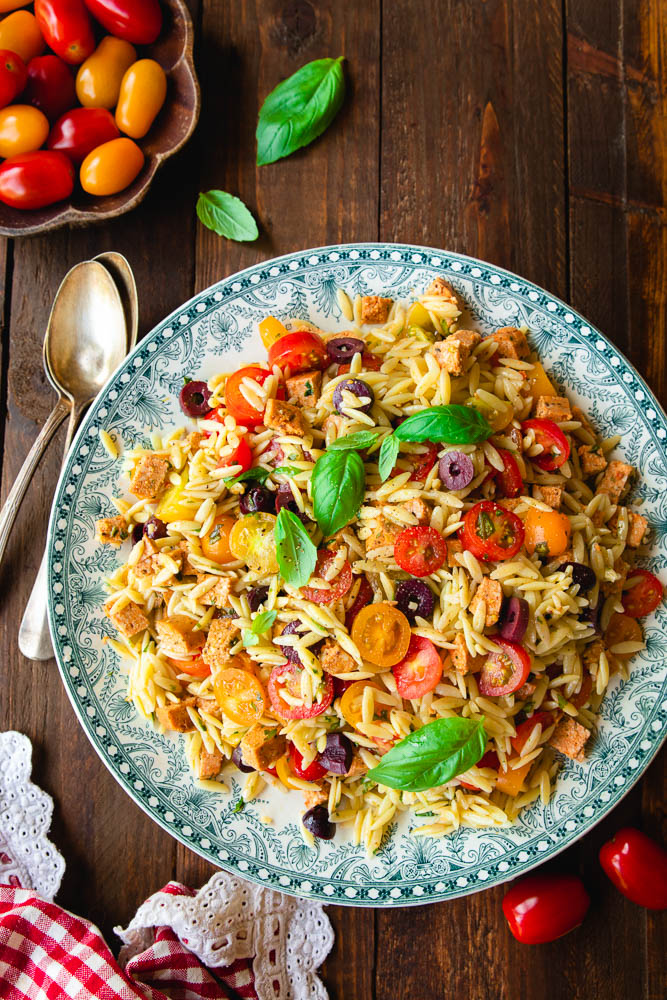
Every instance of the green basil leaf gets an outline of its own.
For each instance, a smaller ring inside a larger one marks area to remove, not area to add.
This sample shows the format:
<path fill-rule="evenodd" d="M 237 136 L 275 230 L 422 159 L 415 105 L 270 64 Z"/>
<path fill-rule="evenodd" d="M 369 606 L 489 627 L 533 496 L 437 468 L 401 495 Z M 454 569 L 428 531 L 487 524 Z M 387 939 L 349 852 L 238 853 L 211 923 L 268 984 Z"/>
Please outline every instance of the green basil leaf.
<path fill-rule="evenodd" d="M 250 629 L 244 629 L 242 633 L 242 643 L 245 648 L 252 647 L 250 646 L 258 645 L 260 641 L 259 636 Z"/>
<path fill-rule="evenodd" d="M 327 446 L 327 450 L 365 449 L 373 445 L 379 436 L 378 432 L 372 431 L 360 431 L 342 437 L 337 439 Z"/>
<path fill-rule="evenodd" d="M 241 481 L 256 481 L 263 484 L 270 474 L 269 470 L 258 466 L 247 470 L 232 478 L 224 481 L 227 486 L 229 486 Z"/>
<path fill-rule="evenodd" d="M 252 632 L 257 635 L 260 635 L 267 631 L 273 624 L 277 616 L 277 610 L 267 610 L 257 615 L 253 621 L 251 628 Z"/>
<path fill-rule="evenodd" d="M 315 567 L 317 556 L 317 550 L 297 515 L 283 507 L 278 514 L 275 528 L 276 556 L 281 575 L 285 582 L 295 587 L 300 587 L 305 585 L 311 577 Z"/>
<path fill-rule="evenodd" d="M 197 216 L 204 225 L 219 235 L 235 241 L 243 242 L 256 240 L 259 234 L 256 222 L 249 210 L 240 199 L 226 192 L 218 190 L 212 190 L 200 194 L 196 206 Z"/>
<path fill-rule="evenodd" d="M 327 58 L 316 60 L 307 64 L 279 84 L 266 98 L 260 111 L 256 132 L 257 144 L 257 165 L 265 165 L 284 157 L 309 144 L 326 130 L 337 114 L 343 102 L 345 94 L 345 82 L 342 64 L 343 57 L 336 59 Z"/>
<path fill-rule="evenodd" d="M 466 718 L 453 717 L 437 719 L 403 739 L 383 756 L 380 764 L 368 772 L 367 777 L 371 780 L 388 787 L 415 792 L 443 785 L 478 762 L 484 754 L 487 741 L 482 719 L 476 720 Z"/>
<path fill-rule="evenodd" d="M 272 475 L 282 475 L 293 476 L 305 470 L 290 466 L 282 466 L 273 470 Z"/>
<path fill-rule="evenodd" d="M 443 442 L 453 444 L 465 444 L 482 442 L 492 435 L 493 431 L 483 414 L 474 407 L 455 404 L 430 407 L 410 416 L 395 429 L 394 434 L 401 441 L 424 442 L 422 441 Z"/>
<path fill-rule="evenodd" d="M 361 506 L 365 488 L 365 474 L 363 462 L 357 451 L 353 450 L 335 451 L 328 451 L 316 461 L 312 476 L 312 498 L 315 518 L 325 537 L 330 537 L 350 522 L 357 514 Z"/>
<path fill-rule="evenodd" d="M 395 465 L 399 450 L 399 441 L 395 434 L 390 434 L 383 440 L 379 456 L 378 468 L 380 477 L 382 482 L 386 481 Z"/>

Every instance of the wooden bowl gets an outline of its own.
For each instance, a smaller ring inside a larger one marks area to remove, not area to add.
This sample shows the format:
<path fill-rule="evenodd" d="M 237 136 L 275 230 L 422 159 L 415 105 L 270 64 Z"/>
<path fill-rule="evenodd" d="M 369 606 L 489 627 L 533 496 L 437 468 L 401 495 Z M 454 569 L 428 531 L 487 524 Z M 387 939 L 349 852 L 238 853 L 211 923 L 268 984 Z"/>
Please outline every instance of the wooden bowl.
<path fill-rule="evenodd" d="M 109 219 L 129 211 L 138 205 L 146 194 L 155 173 L 162 162 L 181 148 L 190 137 L 197 123 L 200 109 L 200 93 L 193 62 L 193 28 L 191 18 L 184 0 L 162 0 L 163 28 L 157 41 L 150 46 L 141 47 L 139 58 L 149 56 L 159 62 L 167 74 L 168 80 L 167 98 L 150 131 L 139 143 L 145 155 L 145 163 L 140 173 L 129 187 L 115 195 L 96 197 L 86 194 L 77 183 L 70 199 L 39 209 L 22 211 L 0 203 L 0 234 L 15 237 L 38 234 L 67 225 L 81 226 Z"/>

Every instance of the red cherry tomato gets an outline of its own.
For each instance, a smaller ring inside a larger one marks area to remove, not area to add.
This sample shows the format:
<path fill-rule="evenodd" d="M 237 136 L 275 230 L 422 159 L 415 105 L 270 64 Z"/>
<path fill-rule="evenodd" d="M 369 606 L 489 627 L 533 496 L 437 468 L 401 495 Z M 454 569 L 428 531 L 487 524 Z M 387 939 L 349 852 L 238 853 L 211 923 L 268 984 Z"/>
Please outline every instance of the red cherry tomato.
<path fill-rule="evenodd" d="M 150 44 L 156 40 L 162 28 L 162 16 L 158 0 L 84 0 L 92 16 L 111 34 L 134 44 Z"/>
<path fill-rule="evenodd" d="M 196 658 L 188 660 L 184 660 L 168 657 L 169 663 L 177 669 L 179 673 L 185 673 L 198 678 L 207 678 L 211 673 L 211 667 L 206 663 L 200 654 Z"/>
<path fill-rule="evenodd" d="M 74 169 L 69 159 L 63 154 L 59 152 L 39 150 L 35 152 L 23 154 L 7 159 L 0 167 L 0 201 L 15 208 L 34 210 L 70 197 L 74 184 Z"/>
<path fill-rule="evenodd" d="M 354 580 L 359 579 L 359 586 L 353 602 L 346 614 L 345 622 L 345 626 L 349 632 L 359 611 L 373 601 L 374 593 L 372 586 L 368 581 L 365 575 L 353 578 L 353 582 L 352 587 L 354 587 Z"/>
<path fill-rule="evenodd" d="M 49 47 L 68 64 L 79 65 L 95 50 L 95 39 L 90 18 L 82 0 L 35 0 L 34 10 L 40 30 Z"/>
<path fill-rule="evenodd" d="M 500 696 L 510 694 L 519 689 L 526 681 L 530 672 L 532 664 L 530 654 L 519 644 L 494 635 L 492 640 L 501 647 L 502 652 L 489 654 L 482 668 L 478 683 L 480 693 L 484 696 Z"/>
<path fill-rule="evenodd" d="M 425 442 L 427 450 L 422 453 L 412 453 L 407 456 L 412 465 L 412 470 L 411 479 L 418 482 L 422 482 L 426 480 L 428 474 L 437 462 L 439 446 L 431 442 Z"/>
<path fill-rule="evenodd" d="M 304 704 L 294 705 L 285 701 L 282 696 L 282 692 L 286 691 L 294 698 L 301 699 L 301 691 L 300 680 L 302 669 L 296 665 L 288 662 L 273 669 L 268 682 L 268 691 L 273 710 L 281 719 L 302 719 L 315 717 L 326 711 L 333 699 L 333 681 L 330 674 L 324 674 L 323 679 L 324 688 L 321 701 L 315 701 L 309 706 Z"/>
<path fill-rule="evenodd" d="M 221 459 L 218 463 L 218 468 L 229 467 L 241 465 L 241 472 L 246 472 L 252 467 L 253 459 L 252 452 L 245 437 L 241 437 L 239 444 L 228 457 Z M 207 415 L 205 419 L 213 419 Z"/>
<path fill-rule="evenodd" d="M 464 516 L 464 523 L 459 536 L 465 549 L 469 550 L 477 558 L 486 561 L 501 561 L 511 558 L 517 554 L 523 543 L 525 535 L 523 524 L 517 516 L 493 501 L 486 500 L 474 505 Z"/>
<path fill-rule="evenodd" d="M 262 385 L 271 374 L 271 372 L 258 366 L 246 366 L 231 375 L 227 380 L 225 387 L 225 405 L 228 412 L 238 423 L 248 428 L 252 428 L 263 422 L 263 411 L 259 411 L 246 400 L 241 391 L 241 382 L 247 377 Z M 285 395 L 284 387 L 280 384 L 277 394 L 277 398 L 284 399 Z"/>
<path fill-rule="evenodd" d="M 632 587 L 623 593 L 622 602 L 624 610 L 628 615 L 634 618 L 642 617 L 651 613 L 659 606 L 663 599 L 664 594 L 662 585 L 657 577 L 647 570 L 639 568 L 632 570 L 628 578 L 628 582 L 638 580 Z"/>
<path fill-rule="evenodd" d="M 352 584 L 352 572 L 350 564 L 346 559 L 340 571 L 330 582 L 331 589 L 324 590 L 306 586 L 301 591 L 305 599 L 318 604 L 330 604 L 338 600 L 348 592 Z M 335 559 L 335 551 L 327 549 L 323 549 L 318 552 L 316 565 L 313 575 L 321 578 Z"/>
<path fill-rule="evenodd" d="M 436 647 L 429 639 L 412 634 L 406 656 L 399 663 L 392 667 L 392 672 L 395 678 L 398 693 L 402 698 L 411 699 L 420 698 L 434 689 L 441 680 L 443 669 L 443 663 Z"/>
<path fill-rule="evenodd" d="M 530 460 L 544 471 L 553 471 L 561 466 L 568 460 L 570 453 L 570 446 L 564 434 L 555 422 L 547 419 L 535 418 L 523 422 L 521 426 L 524 437 L 529 430 L 533 430 L 536 443 L 543 446 L 544 451 Z"/>
<path fill-rule="evenodd" d="M 479 768 L 491 768 L 499 771 L 500 765 L 499 759 L 495 751 L 487 751 L 482 758 L 478 761 L 476 766 Z M 459 784 L 467 789 L 475 791 L 480 791 L 479 787 L 466 782 L 464 782 L 459 779 Z"/>
<path fill-rule="evenodd" d="M 503 900 L 502 907 L 512 934 L 520 943 L 535 944 L 553 941 L 568 933 L 582 923 L 590 904 L 590 898 L 581 880 L 576 875 L 538 874 L 528 876 L 513 883 Z"/>
<path fill-rule="evenodd" d="M 18 54 L 7 49 L 0 49 L 0 108 L 11 104 L 17 95 L 21 93 L 25 87 L 28 73 L 26 65 Z"/>
<path fill-rule="evenodd" d="M 320 765 L 316 757 L 307 767 L 303 768 L 303 757 L 292 741 L 288 744 L 291 767 L 296 777 L 306 781 L 316 781 L 324 777 L 327 773 L 326 769 Z"/>
<path fill-rule="evenodd" d="M 498 452 L 504 463 L 504 471 L 494 470 L 494 476 L 497 486 L 497 496 L 504 498 L 515 498 L 523 494 L 524 490 L 524 485 L 518 463 L 512 453 L 503 449 L 497 449 Z"/>
<path fill-rule="evenodd" d="M 316 369 L 321 369 L 327 365 L 328 357 L 324 341 L 317 334 L 304 330 L 286 334 L 270 346 L 268 354 L 268 362 L 270 366 L 277 365 L 282 369 L 289 368 L 293 375 L 299 373 Z"/>
<path fill-rule="evenodd" d="M 370 352 L 364 351 L 362 354 L 362 371 L 379 371 L 384 360 Z M 349 373 L 351 366 L 349 363 L 345 363 L 338 366 L 337 374 L 340 375 Z"/>
<path fill-rule="evenodd" d="M 602 846 L 599 852 L 599 859 L 603 869 L 611 881 L 627 898 L 641 906 L 654 910 L 663 910 L 667 908 L 667 851 L 660 845 L 637 828 L 625 827 L 618 831 L 613 838 Z"/>
<path fill-rule="evenodd" d="M 65 153 L 76 165 L 81 164 L 88 154 L 101 145 L 119 137 L 120 133 L 115 123 L 113 115 L 107 109 L 79 107 L 68 111 L 53 125 L 47 141 L 47 148 Z"/>
<path fill-rule="evenodd" d="M 554 718 L 551 713 L 544 711 L 539 711 L 534 713 L 532 717 L 519 724 L 516 728 L 516 735 L 510 741 L 513 748 L 516 754 L 520 754 L 534 729 L 540 723 L 543 731 L 554 723 Z"/>
<path fill-rule="evenodd" d="M 416 577 L 425 577 L 437 571 L 445 563 L 447 556 L 447 548 L 445 540 L 436 529 L 424 526 L 405 528 L 398 536 L 394 545 L 394 557 L 400 568 Z"/>
<path fill-rule="evenodd" d="M 49 54 L 33 58 L 27 66 L 28 81 L 24 96 L 25 101 L 42 111 L 52 122 L 76 103 L 75 81 L 72 73 L 66 63 L 56 55 Z"/>

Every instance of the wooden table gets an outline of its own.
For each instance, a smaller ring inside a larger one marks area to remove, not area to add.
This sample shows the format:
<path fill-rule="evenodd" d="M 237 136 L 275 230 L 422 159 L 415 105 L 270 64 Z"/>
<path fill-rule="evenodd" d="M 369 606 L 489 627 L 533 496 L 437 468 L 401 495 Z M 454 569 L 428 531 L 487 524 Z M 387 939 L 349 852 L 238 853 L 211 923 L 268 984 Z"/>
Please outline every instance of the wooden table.
<path fill-rule="evenodd" d="M 54 399 L 41 368 L 41 342 L 53 295 L 67 267 L 104 249 L 126 253 L 138 278 L 143 333 L 193 293 L 249 264 L 298 248 L 354 240 L 402 240 L 469 253 L 514 270 L 570 302 L 609 335 L 667 403 L 665 290 L 667 286 L 667 80 L 659 76 L 667 61 L 667 21 L 661 0 L 285 0 L 191 0 L 197 27 L 196 59 L 204 98 L 200 125 L 188 146 L 161 170 L 143 206 L 107 226 L 52 234 L 3 245 L 4 309 L 1 397 L 4 419 L 2 489 L 4 497 Z M 611 887 L 596 862 L 597 848 L 620 824 L 635 823 L 664 840 L 664 753 L 611 816 L 553 865 L 581 872 L 594 900 L 583 928 L 555 944 L 529 949 L 513 941 L 500 914 L 501 887 L 438 906 L 389 911 L 331 908 L 337 942 L 323 975 L 334 1000 L 386 1000 L 438 998 L 652 998 L 665 996 L 665 921 L 629 903 Z M 129 920 L 140 901 L 172 877 L 199 886 L 214 870 L 164 833 L 127 798 L 97 757 L 77 723 L 53 661 L 33 664 L 20 657 L 16 632 L 43 550 L 48 510 L 61 459 L 56 442 L 41 464 L 18 519 L 2 569 L 0 727 L 25 731 L 34 743 L 34 778 L 55 797 L 52 837 L 68 861 L 59 901 L 96 922 L 113 942 L 112 926 Z M 349 91 L 343 111 L 325 136 L 308 149 L 269 167 L 254 167 L 257 106 L 278 81 L 312 58 L 346 55 Z M 261 237 L 255 245 L 226 242 L 198 225 L 194 210 L 197 192 L 216 186 L 242 196 L 261 222 Z"/>

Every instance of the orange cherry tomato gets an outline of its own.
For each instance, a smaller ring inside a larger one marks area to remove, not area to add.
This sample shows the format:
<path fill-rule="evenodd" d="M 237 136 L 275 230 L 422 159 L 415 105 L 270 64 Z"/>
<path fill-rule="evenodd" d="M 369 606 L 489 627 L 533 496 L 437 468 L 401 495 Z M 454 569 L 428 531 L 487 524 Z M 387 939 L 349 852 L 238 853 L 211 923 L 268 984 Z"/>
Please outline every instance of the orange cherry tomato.
<path fill-rule="evenodd" d="M 343 716 L 347 723 L 354 728 L 362 719 L 362 703 L 364 690 L 369 686 L 380 690 L 379 684 L 369 680 L 361 680 L 353 683 L 345 690 L 341 697 L 340 704 L 340 709 Z"/>
<path fill-rule="evenodd" d="M 643 642 L 643 634 L 641 626 L 635 619 L 626 614 L 614 613 L 611 618 L 604 634 L 605 644 L 608 649 L 625 642 Z M 617 659 L 626 660 L 635 654 L 628 653 L 614 653 Z"/>
<path fill-rule="evenodd" d="M 180 673 L 185 673 L 198 678 L 204 678 L 210 675 L 211 669 L 209 665 L 205 663 L 202 656 L 198 655 L 197 657 L 185 660 L 167 657 L 168 662 Z"/>
<path fill-rule="evenodd" d="M 126 72 L 136 60 L 136 51 L 133 45 L 126 41 L 110 36 L 105 36 L 91 55 L 80 65 L 76 78 L 76 94 L 80 103 L 86 107 L 101 107 L 109 110 L 115 107 L 118 101 L 121 83 Z"/>
<path fill-rule="evenodd" d="M 12 102 L 18 94 L 22 92 L 26 84 L 28 73 L 26 65 L 19 55 L 12 51 L 5 49 L 0 49 L 0 107 L 4 107 Z"/>
<path fill-rule="evenodd" d="M 0 110 L 0 157 L 5 158 L 34 151 L 42 146 L 48 134 L 49 125 L 48 120 L 44 114 L 36 108 L 30 105 L 21 105 L 17 104 L 6 107 Z"/>
<path fill-rule="evenodd" d="M 51 49 L 66 62 L 72 65 L 77 65 L 84 61 L 95 49 L 95 39 L 90 18 L 82 0 L 35 0 L 35 14 L 41 33 Z"/>
<path fill-rule="evenodd" d="M 404 614 L 392 605 L 383 602 L 368 605 L 359 611 L 352 626 L 351 636 L 363 658 L 379 666 L 394 666 L 406 656 L 410 644 L 411 632 L 408 620 Z"/>
<path fill-rule="evenodd" d="M 544 511 L 531 507 L 524 518 L 525 540 L 525 547 L 529 554 L 536 552 L 540 558 L 551 559 L 566 552 L 570 545 L 572 531 L 569 518 L 565 515 L 555 511 Z"/>
<path fill-rule="evenodd" d="M 40 56 L 46 46 L 35 17 L 31 12 L 19 10 L 0 21 L 0 49 L 8 49 L 16 53 L 27 63 L 33 58 Z"/>
<path fill-rule="evenodd" d="M 0 0 L 0 13 L 6 13 L 28 5 L 33 0 Z"/>
<path fill-rule="evenodd" d="M 144 156 L 140 148 L 131 139 L 120 137 L 109 141 L 92 150 L 84 160 L 80 169 L 80 182 L 86 192 L 93 195 L 108 195 L 117 193 L 127 188 L 138 175 L 144 163 Z"/>
<path fill-rule="evenodd" d="M 251 429 L 262 423 L 264 415 L 263 411 L 258 410 L 246 400 L 241 390 L 244 378 L 248 378 L 256 382 L 261 386 L 271 376 L 271 371 L 254 365 L 241 368 L 228 377 L 225 386 L 225 406 L 228 412 L 238 423 Z M 278 399 L 285 400 L 285 388 L 281 383 L 276 394 Z"/>
<path fill-rule="evenodd" d="M 140 59 L 127 70 L 122 79 L 116 110 L 116 122 L 120 130 L 135 139 L 143 137 L 149 130 L 165 100 L 167 89 L 167 81 L 164 69 L 153 59 Z"/>
<path fill-rule="evenodd" d="M 234 667 L 226 667 L 214 674 L 213 685 L 216 699 L 224 715 L 236 723 L 242 725 L 251 725 L 263 715 L 266 702 L 266 693 L 260 681 L 252 674 L 245 670 Z"/>
<path fill-rule="evenodd" d="M 229 515 L 221 515 L 216 518 L 210 531 L 200 539 L 202 551 L 205 557 L 222 565 L 235 561 L 235 557 L 230 548 L 229 541 L 230 535 L 235 523 L 235 518 Z"/>

